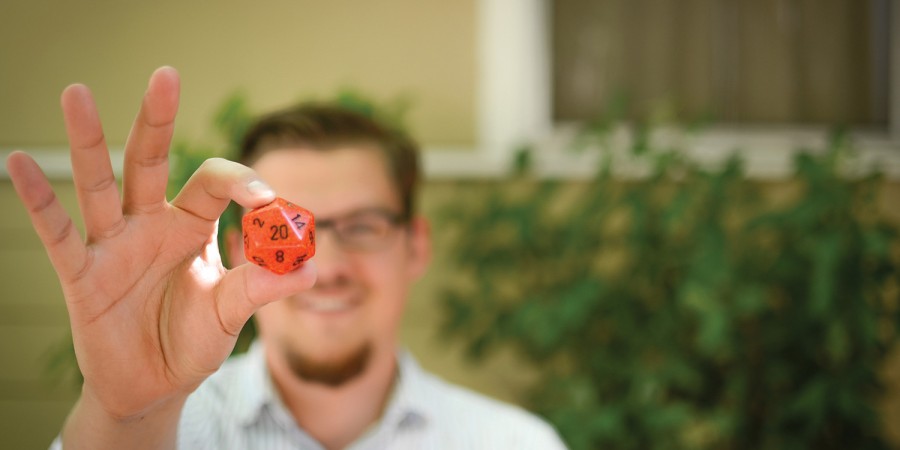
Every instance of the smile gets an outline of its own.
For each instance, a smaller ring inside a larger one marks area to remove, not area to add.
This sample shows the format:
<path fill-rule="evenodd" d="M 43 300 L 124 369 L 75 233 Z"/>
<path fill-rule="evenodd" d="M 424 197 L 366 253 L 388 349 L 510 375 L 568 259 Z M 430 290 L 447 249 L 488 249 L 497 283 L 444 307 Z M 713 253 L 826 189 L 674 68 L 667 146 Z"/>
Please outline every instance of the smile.
<path fill-rule="evenodd" d="M 300 309 L 313 312 L 341 312 L 350 310 L 357 306 L 358 302 L 348 299 L 324 298 L 318 298 L 312 299 L 308 298 L 304 298 L 296 301 L 293 303 Z"/>

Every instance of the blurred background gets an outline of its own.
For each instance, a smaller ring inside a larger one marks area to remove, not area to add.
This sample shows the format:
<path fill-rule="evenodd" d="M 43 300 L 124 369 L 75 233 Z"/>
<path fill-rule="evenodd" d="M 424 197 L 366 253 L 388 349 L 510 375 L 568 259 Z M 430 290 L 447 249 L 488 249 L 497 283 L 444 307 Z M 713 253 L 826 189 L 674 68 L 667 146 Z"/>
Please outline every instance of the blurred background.
<path fill-rule="evenodd" d="M 394 111 L 424 146 L 427 182 L 419 202 L 434 226 L 436 260 L 428 276 L 417 286 L 402 329 L 403 340 L 425 367 L 452 381 L 538 412 L 552 421 L 572 448 L 899 448 L 900 436 L 900 354 L 896 350 L 900 310 L 900 7 L 895 0 L 649 0 L 283 1 L 159 2 L 6 0 L 0 4 L 0 154 L 23 148 L 37 157 L 72 216 L 78 217 L 58 99 L 65 85 L 82 81 L 94 91 L 114 160 L 118 160 L 149 74 L 162 64 L 177 67 L 183 82 L 176 138 L 181 172 L 203 156 L 226 155 L 237 124 L 251 115 L 307 99 L 341 98 Z M 0 365 L 0 448 L 45 448 L 57 433 L 78 392 L 71 370 L 67 317 L 58 282 L 5 173 L 0 171 Z"/>

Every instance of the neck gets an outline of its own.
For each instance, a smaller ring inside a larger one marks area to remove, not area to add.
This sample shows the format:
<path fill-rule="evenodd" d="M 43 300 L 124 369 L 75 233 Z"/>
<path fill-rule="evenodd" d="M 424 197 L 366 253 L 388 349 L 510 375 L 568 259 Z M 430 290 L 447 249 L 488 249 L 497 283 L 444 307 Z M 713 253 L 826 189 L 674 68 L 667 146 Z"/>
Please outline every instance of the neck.
<path fill-rule="evenodd" d="M 311 383 L 297 377 L 289 368 L 283 357 L 271 346 L 266 347 L 266 357 L 275 385 L 284 403 L 300 427 L 328 449 L 344 448 L 364 434 L 366 430 L 380 418 L 388 400 L 396 375 L 396 355 L 380 349 L 374 349 L 368 365 L 360 375 L 355 378 L 335 387 L 317 383 Z"/>

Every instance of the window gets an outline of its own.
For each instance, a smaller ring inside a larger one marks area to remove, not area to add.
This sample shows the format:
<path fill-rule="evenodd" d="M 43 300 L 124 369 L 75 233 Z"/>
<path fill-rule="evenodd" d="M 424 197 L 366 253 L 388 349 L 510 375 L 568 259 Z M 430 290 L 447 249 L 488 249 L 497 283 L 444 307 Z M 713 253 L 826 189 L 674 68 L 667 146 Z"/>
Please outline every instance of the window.
<path fill-rule="evenodd" d="M 430 175 L 455 177 L 494 176 L 505 172 L 516 148 L 524 142 L 537 143 L 537 171 L 546 176 L 572 177 L 590 176 L 593 164 L 563 151 L 572 138 L 573 125 L 615 103 L 619 93 L 630 89 L 629 118 L 640 119 L 661 115 L 683 119 L 712 116 L 715 125 L 690 140 L 689 151 L 702 164 L 718 165 L 737 149 L 744 158 L 748 177 L 779 178 L 790 175 L 793 152 L 801 148 L 822 148 L 830 126 L 839 123 L 850 124 L 860 154 L 861 170 L 877 165 L 891 177 L 900 179 L 900 51 L 900 17 L 900 8 L 889 0 L 482 0 L 478 1 L 479 141 L 475 152 L 432 152 L 424 159 Z"/>
<path fill-rule="evenodd" d="M 686 1 L 656 0 L 554 0 L 550 19 L 553 71 L 553 118 L 557 121 L 583 120 L 623 104 L 626 119 L 646 119 L 660 114 L 689 119 L 703 117 L 730 124 L 846 125 L 884 129 L 887 124 L 888 102 L 888 0 L 696 0 Z"/>

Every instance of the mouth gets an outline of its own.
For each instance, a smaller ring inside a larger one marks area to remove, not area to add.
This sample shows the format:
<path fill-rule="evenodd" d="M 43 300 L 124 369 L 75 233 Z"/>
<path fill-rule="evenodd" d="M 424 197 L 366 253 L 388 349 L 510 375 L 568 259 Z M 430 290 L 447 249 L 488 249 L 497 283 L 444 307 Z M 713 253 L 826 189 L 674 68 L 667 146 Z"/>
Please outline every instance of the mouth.
<path fill-rule="evenodd" d="M 338 313 L 347 312 L 357 307 L 359 302 L 351 298 L 341 298 L 322 296 L 318 297 L 308 297 L 296 298 L 292 303 L 296 308 L 304 311 L 316 313 Z"/>

